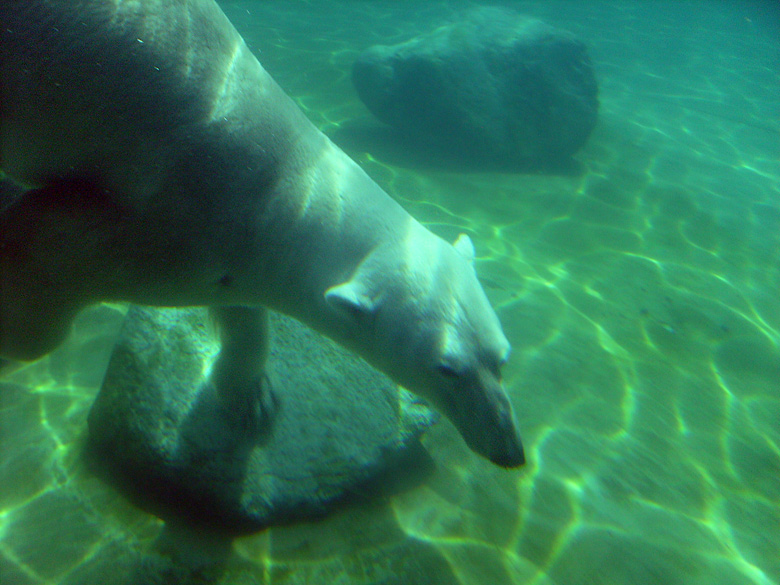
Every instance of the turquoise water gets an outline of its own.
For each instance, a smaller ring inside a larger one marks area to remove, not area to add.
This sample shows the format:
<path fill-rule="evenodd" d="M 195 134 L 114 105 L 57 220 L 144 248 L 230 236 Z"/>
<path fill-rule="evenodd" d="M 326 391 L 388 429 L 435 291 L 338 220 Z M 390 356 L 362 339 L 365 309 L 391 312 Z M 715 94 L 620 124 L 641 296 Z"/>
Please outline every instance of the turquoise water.
<path fill-rule="evenodd" d="M 500 470 L 469 452 L 451 426 L 443 421 L 424 440 L 439 468 L 425 485 L 398 497 L 341 512 L 321 522 L 275 529 L 237 540 L 221 574 L 202 574 L 192 583 L 525 585 L 678 584 L 780 584 L 780 261 L 780 10 L 771 2 L 504 2 L 578 35 L 587 43 L 600 85 L 600 121 L 592 138 L 578 155 L 579 171 L 566 176 L 500 173 L 425 164 L 354 136 L 375 123 L 350 86 L 350 67 L 359 51 L 375 43 L 392 44 L 433 28 L 468 4 L 449 2 L 225 2 L 225 9 L 264 65 L 312 119 L 415 216 L 447 239 L 467 231 L 478 249 L 477 268 L 514 349 L 504 376 L 523 431 L 528 464 L 520 470 Z M 124 307 L 104 306 L 80 318 L 70 342 L 54 354 L 0 382 L 2 453 L 0 460 L 0 581 L 3 585 L 123 583 L 122 572 L 157 538 L 162 526 L 83 471 L 78 457 L 87 419 Z"/>

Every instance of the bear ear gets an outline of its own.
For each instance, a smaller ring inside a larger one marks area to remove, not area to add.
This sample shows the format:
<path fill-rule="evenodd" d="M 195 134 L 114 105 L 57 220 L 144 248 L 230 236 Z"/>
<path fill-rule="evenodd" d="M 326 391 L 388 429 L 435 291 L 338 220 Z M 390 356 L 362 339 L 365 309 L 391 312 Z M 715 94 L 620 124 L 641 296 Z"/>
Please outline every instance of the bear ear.
<path fill-rule="evenodd" d="M 469 236 L 465 234 L 460 234 L 453 244 L 454 248 L 468 261 L 473 263 L 475 256 L 475 248 Z"/>
<path fill-rule="evenodd" d="M 349 281 L 332 287 L 326 290 L 325 295 L 326 302 L 337 310 L 355 319 L 372 314 L 375 308 L 373 300 L 366 295 L 362 287 L 357 284 L 353 281 Z"/>

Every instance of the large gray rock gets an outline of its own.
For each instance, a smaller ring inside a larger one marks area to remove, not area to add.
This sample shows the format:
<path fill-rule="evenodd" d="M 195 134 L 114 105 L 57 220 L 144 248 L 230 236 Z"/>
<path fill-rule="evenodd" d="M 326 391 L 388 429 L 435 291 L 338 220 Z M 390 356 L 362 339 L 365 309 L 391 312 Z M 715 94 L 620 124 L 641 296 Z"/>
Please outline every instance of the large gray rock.
<path fill-rule="evenodd" d="M 412 140 L 464 160 L 485 162 L 494 165 L 557 166 L 565 162 L 584 145 L 596 123 L 598 107 L 597 84 L 585 45 L 571 34 L 504 8 L 482 7 L 468 11 L 461 20 L 395 46 L 375 46 L 360 54 L 353 68 L 353 82 L 361 99 L 377 118 L 399 130 Z"/>
<path fill-rule="evenodd" d="M 212 386 L 204 382 L 205 374 L 220 349 L 205 309 L 159 309 L 132 307 L 108 367 L 104 383 L 90 413 L 87 455 L 95 469 L 143 507 L 168 520 L 184 521 L 236 534 L 305 518 L 321 516 L 341 504 L 394 492 L 416 484 L 433 466 L 418 437 L 434 421 L 432 412 L 355 356 L 289 318 L 272 314 L 273 344 L 267 370 L 281 404 L 270 433 L 261 441 L 235 424 L 239 417 L 222 407 Z"/>

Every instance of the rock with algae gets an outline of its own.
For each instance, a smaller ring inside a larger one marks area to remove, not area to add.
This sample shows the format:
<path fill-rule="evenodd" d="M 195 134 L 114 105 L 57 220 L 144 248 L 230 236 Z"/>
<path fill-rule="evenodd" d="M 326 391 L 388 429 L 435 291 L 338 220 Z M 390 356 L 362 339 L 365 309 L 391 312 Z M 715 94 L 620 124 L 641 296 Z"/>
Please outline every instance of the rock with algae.
<path fill-rule="evenodd" d="M 89 415 L 88 459 L 99 473 L 141 506 L 163 518 L 238 534 L 323 515 L 343 504 L 389 494 L 417 484 L 432 468 L 432 461 L 419 441 L 420 434 L 435 420 L 431 411 L 358 358 L 291 319 L 276 314 L 271 317 L 273 345 L 267 369 L 280 403 L 270 434 L 260 443 L 234 425 L 236 418 L 221 405 L 212 386 L 206 383 L 206 374 L 220 348 L 205 309 L 167 309 L 132 307 L 111 359 L 103 385 Z"/>

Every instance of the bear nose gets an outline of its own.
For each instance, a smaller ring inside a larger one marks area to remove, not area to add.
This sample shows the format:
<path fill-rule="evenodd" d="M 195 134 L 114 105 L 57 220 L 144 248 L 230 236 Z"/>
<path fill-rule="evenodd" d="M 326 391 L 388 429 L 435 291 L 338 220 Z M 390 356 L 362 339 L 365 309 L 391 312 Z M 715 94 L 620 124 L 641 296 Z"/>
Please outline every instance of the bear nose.
<path fill-rule="evenodd" d="M 522 466 L 526 461 L 522 442 L 518 434 L 514 434 L 514 436 L 508 437 L 506 443 L 505 448 L 500 451 L 493 454 L 490 459 L 493 463 L 501 467 L 508 468 L 514 468 Z"/>

